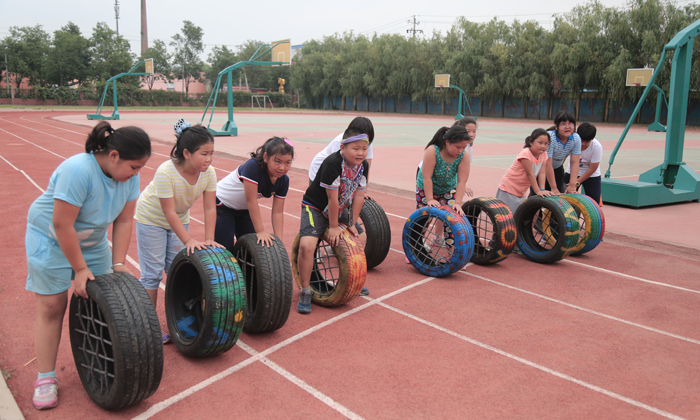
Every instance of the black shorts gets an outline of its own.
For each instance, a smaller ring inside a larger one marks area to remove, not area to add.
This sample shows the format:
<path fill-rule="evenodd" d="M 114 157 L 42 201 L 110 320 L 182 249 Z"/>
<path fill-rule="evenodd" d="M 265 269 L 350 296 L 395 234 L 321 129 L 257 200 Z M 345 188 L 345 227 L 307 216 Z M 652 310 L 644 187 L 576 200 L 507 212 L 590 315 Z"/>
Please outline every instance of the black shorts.
<path fill-rule="evenodd" d="M 323 213 L 310 206 L 303 204 L 301 213 L 300 236 L 302 237 L 306 236 L 321 237 L 330 223 Z M 348 208 L 339 215 L 339 223 L 347 225 L 350 220 Z M 364 231 L 358 222 L 356 222 L 355 226 L 359 234 L 363 233 Z"/>

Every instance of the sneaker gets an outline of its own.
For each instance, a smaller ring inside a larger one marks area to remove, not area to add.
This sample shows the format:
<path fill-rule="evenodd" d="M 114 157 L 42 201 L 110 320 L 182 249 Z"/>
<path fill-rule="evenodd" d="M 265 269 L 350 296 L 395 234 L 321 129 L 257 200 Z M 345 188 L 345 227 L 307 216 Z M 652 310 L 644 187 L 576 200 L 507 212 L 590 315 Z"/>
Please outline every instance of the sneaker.
<path fill-rule="evenodd" d="M 35 389 L 33 399 L 33 404 L 36 409 L 40 410 L 52 408 L 57 406 L 58 402 L 57 379 L 52 377 L 48 377 L 37 380 L 34 384 Z"/>
<path fill-rule="evenodd" d="M 516 254 L 523 255 L 522 251 L 521 251 L 517 245 L 515 245 L 512 251 L 512 252 Z"/>
<path fill-rule="evenodd" d="M 411 264 L 411 263 L 407 257 L 405 257 L 405 263 L 407 264 Z"/>
<path fill-rule="evenodd" d="M 163 334 L 162 337 L 162 341 L 163 345 L 171 344 L 172 343 L 172 339 L 170 335 L 168 334 Z"/>
<path fill-rule="evenodd" d="M 369 295 L 369 291 L 368 289 L 363 287 L 363 288 L 360 293 L 359 296 L 367 296 Z"/>
<path fill-rule="evenodd" d="M 301 314 L 311 314 L 311 293 L 305 293 L 301 290 L 299 294 L 299 299 L 297 307 L 297 311 Z"/>

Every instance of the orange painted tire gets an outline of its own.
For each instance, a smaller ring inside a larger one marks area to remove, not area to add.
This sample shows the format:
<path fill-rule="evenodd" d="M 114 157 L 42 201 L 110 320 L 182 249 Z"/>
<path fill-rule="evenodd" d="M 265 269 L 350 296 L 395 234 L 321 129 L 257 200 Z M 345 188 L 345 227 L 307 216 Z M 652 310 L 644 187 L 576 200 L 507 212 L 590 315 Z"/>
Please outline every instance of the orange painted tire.
<path fill-rule="evenodd" d="M 314 267 L 310 284 L 312 292 L 312 302 L 320 306 L 333 307 L 346 303 L 357 297 L 364 286 L 367 272 L 367 265 L 363 247 L 358 244 L 346 230 L 342 231 L 338 245 L 333 247 L 328 244 L 328 228 L 319 240 L 316 249 Z M 300 237 L 298 233 L 292 247 L 291 255 L 292 271 L 297 285 L 301 287 L 298 264 Z"/>

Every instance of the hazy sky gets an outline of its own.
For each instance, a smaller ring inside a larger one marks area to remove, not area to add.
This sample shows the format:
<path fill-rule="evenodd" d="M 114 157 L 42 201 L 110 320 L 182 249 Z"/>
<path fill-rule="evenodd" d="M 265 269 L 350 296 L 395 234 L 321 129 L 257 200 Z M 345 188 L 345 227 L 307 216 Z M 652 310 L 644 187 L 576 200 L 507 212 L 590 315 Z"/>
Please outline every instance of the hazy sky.
<path fill-rule="evenodd" d="M 173 35 L 181 30 L 183 20 L 189 20 L 203 29 L 203 40 L 206 45 L 203 60 L 214 45 L 226 45 L 233 49 L 247 40 L 273 41 L 290 38 L 292 45 L 300 45 L 305 41 L 347 31 L 370 36 L 374 33 L 393 33 L 406 35 L 414 15 L 419 23 L 415 28 L 423 31 L 423 36 L 430 36 L 434 30 L 445 32 L 460 15 L 476 22 L 485 22 L 496 16 L 505 21 L 520 20 L 535 20 L 548 30 L 554 20 L 553 15 L 570 11 L 574 6 L 586 2 L 577 0 L 540 0 L 535 2 L 520 0 L 471 1 L 463 0 L 420 1 L 412 0 L 392 1 L 386 0 L 322 1 L 315 0 L 299 1 L 269 0 L 265 1 L 205 0 L 193 1 L 147 0 L 148 28 L 149 43 L 158 38 L 169 43 Z M 78 25 L 84 37 L 90 37 L 97 22 L 105 22 L 115 30 L 115 0 L 0 0 L 0 39 L 9 36 L 9 27 L 43 25 L 44 30 L 51 33 L 71 21 Z M 119 0 L 119 33 L 130 42 L 132 52 L 140 54 L 140 0 Z M 600 0 L 608 7 L 624 7 L 626 0 Z M 680 0 L 680 4 L 691 0 Z"/>

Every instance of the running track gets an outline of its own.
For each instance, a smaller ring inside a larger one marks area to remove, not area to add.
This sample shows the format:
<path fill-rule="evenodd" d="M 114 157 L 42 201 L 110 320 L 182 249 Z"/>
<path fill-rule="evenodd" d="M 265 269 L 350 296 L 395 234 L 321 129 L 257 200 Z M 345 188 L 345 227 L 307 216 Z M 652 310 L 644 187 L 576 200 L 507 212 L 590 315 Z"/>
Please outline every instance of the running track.
<path fill-rule="evenodd" d="M 0 171 L 4 206 L 0 206 L 3 252 L 0 258 L 4 274 L 0 286 L 0 366 L 11 375 L 7 382 L 27 419 L 124 418 L 425 418 L 556 418 L 589 419 L 700 418 L 700 253 L 691 248 L 675 254 L 672 247 L 657 243 L 651 248 L 617 234 L 589 254 L 544 267 L 516 255 L 492 267 L 471 266 L 445 279 L 426 278 L 403 262 L 400 233 L 405 219 L 415 206 L 411 192 L 396 196 L 371 192 L 388 214 L 392 228 L 392 249 L 386 261 L 367 275 L 371 295 L 334 309 L 314 306 L 312 315 L 302 317 L 293 310 L 285 327 L 271 334 L 243 335 L 235 348 L 221 356 L 202 360 L 185 359 L 173 346 L 166 346 L 163 380 L 157 392 L 145 402 L 115 414 L 100 410 L 87 396 L 76 373 L 71 354 L 66 319 L 57 365 L 61 401 L 57 408 L 41 414 L 31 406 L 32 384 L 37 374 L 33 348 L 34 296 L 24 290 L 26 271 L 23 242 L 27 211 L 60 161 L 83 150 L 87 128 L 50 120 L 54 112 L 0 113 Z M 292 189 L 286 201 L 284 244 L 289 249 L 298 228 L 299 203 L 308 181 L 304 172 L 290 172 Z M 153 155 L 142 174 L 142 188 L 150 181 L 157 166 L 166 159 L 171 146 L 155 142 Z M 243 161 L 216 157 L 214 163 L 220 179 Z M 201 203 L 194 204 L 190 232 L 203 236 Z M 138 275 L 135 235 L 129 250 L 132 274 Z M 161 326 L 165 327 L 162 297 L 158 309 Z M 269 206 L 262 217 L 269 226 Z"/>

